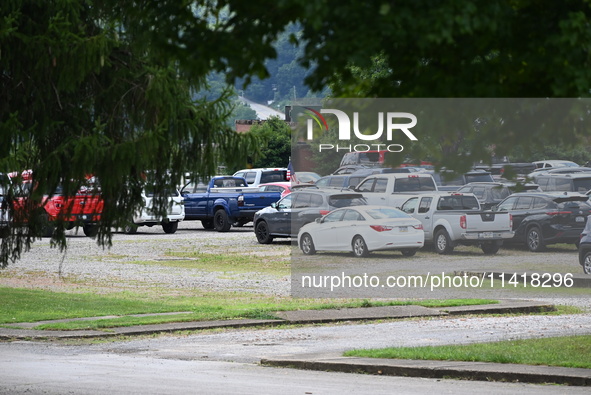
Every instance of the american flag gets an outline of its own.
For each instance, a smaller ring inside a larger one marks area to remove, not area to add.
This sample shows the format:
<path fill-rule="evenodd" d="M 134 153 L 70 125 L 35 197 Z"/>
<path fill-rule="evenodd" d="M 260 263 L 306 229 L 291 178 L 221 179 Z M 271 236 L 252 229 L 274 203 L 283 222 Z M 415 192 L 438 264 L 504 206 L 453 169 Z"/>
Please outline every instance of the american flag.
<path fill-rule="evenodd" d="M 290 159 L 287 169 L 287 176 L 288 180 L 290 180 L 292 184 L 298 184 L 299 182 L 297 180 L 295 171 L 292 164 L 291 160 Z"/>

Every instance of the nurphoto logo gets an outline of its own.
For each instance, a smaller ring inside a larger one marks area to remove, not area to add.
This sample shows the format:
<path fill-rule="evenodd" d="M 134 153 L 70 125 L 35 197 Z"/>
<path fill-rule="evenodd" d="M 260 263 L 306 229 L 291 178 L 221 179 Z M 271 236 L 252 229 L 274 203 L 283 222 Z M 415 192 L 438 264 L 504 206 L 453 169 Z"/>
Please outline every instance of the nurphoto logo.
<path fill-rule="evenodd" d="M 303 107 L 308 110 L 311 118 L 307 120 L 307 140 L 314 140 L 314 122 L 319 126 L 321 130 L 329 130 L 328 124 L 325 118 L 322 114 L 331 114 L 336 116 L 338 124 L 338 141 L 347 141 L 351 140 L 351 129 L 356 138 L 363 141 L 380 141 L 385 132 L 386 141 L 391 142 L 393 139 L 395 131 L 401 131 L 410 141 L 418 141 L 417 137 L 409 130 L 417 124 L 417 119 L 414 114 L 406 112 L 377 112 L 378 122 L 377 131 L 372 134 L 365 134 L 361 132 L 359 125 L 359 112 L 353 112 L 353 122 L 351 122 L 350 117 L 343 111 L 336 109 L 321 109 L 318 111 L 308 107 Z M 383 144 L 375 143 L 371 144 L 342 145 L 338 144 L 319 144 L 319 151 L 330 150 L 354 152 L 366 152 L 372 150 L 387 150 L 390 152 L 402 152 L 403 146 L 399 144 Z M 400 120 L 406 120 L 411 122 L 400 123 Z"/>

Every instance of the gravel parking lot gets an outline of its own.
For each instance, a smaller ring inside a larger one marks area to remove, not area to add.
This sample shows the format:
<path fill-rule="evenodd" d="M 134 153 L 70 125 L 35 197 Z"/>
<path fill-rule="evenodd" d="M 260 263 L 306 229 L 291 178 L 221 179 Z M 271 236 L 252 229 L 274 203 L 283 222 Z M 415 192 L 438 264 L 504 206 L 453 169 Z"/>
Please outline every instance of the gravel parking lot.
<path fill-rule="evenodd" d="M 97 289 L 106 292 L 128 289 L 156 288 L 181 291 L 188 290 L 234 291 L 286 296 L 290 294 L 290 282 L 289 269 L 292 244 L 288 239 L 278 239 L 270 245 L 261 245 L 257 243 L 252 226 L 233 228 L 230 232 L 222 233 L 203 229 L 199 221 L 183 221 L 175 234 L 165 234 L 160 226 L 140 227 L 137 234 L 115 233 L 111 248 L 98 247 L 94 240 L 84 236 L 82 232 L 73 230 L 68 232 L 68 250 L 64 253 L 50 246 L 50 241 L 46 238 L 35 243 L 30 251 L 24 254 L 21 259 L 0 272 L 0 285 L 46 289 L 72 290 Z M 367 261 L 370 266 L 383 261 L 396 268 L 399 273 L 422 271 L 489 270 L 522 272 L 535 270 L 556 273 L 572 273 L 581 276 L 582 270 L 577 260 L 576 247 L 568 245 L 559 245 L 541 253 L 532 253 L 523 248 L 502 248 L 497 255 L 487 256 L 475 247 L 458 247 L 453 254 L 442 256 L 428 250 L 422 251 L 412 258 L 404 257 L 398 252 L 382 252 L 370 255 Z M 234 272 L 230 269 L 218 271 L 202 266 L 201 254 L 244 255 L 252 258 L 253 264 L 252 271 L 242 270 Z M 305 259 L 312 264 L 318 263 L 347 262 L 354 264 L 359 261 L 344 253 L 321 253 Z M 286 269 L 280 272 L 259 270 L 256 263 L 262 259 L 280 263 Z M 304 256 L 293 245 L 294 255 L 299 259 Z"/>

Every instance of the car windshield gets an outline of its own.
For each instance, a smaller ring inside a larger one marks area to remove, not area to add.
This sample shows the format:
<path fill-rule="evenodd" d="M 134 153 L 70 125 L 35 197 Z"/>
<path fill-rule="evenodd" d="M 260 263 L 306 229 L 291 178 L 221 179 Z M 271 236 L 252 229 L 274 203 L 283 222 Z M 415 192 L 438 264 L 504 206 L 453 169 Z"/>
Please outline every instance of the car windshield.
<path fill-rule="evenodd" d="M 328 198 L 328 202 L 331 207 L 340 208 L 352 206 L 367 205 L 366 200 L 362 196 L 358 195 L 333 195 Z"/>
<path fill-rule="evenodd" d="M 375 219 L 401 218 L 409 218 L 409 216 L 401 211 L 396 209 L 390 208 L 381 208 L 377 209 L 370 209 L 365 212 L 370 216 Z"/>

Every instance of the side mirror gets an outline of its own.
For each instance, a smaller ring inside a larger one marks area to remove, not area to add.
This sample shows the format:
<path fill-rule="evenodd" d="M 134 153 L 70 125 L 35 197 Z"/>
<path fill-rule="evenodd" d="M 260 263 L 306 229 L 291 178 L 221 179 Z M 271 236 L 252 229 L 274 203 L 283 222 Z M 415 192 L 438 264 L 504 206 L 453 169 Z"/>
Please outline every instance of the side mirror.
<path fill-rule="evenodd" d="M 316 217 L 315 222 L 320 224 L 320 223 L 324 222 L 322 221 L 322 217 L 318 217 L 320 218 L 317 218 Z"/>
<path fill-rule="evenodd" d="M 271 207 L 277 209 L 278 209 L 278 207 L 277 202 L 273 202 L 272 204 L 271 202 Z"/>

